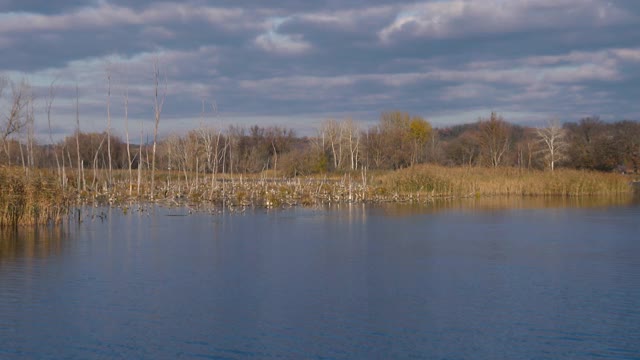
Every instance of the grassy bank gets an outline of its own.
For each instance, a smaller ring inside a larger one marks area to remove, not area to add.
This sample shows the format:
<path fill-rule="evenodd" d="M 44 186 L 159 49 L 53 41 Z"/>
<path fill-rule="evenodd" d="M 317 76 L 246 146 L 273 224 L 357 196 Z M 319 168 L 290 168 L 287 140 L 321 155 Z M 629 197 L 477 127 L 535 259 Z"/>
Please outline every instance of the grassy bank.
<path fill-rule="evenodd" d="M 0 227 L 7 227 L 11 226 L 56 223 L 60 222 L 68 212 L 71 203 L 68 196 L 57 182 L 55 177 L 45 171 L 39 170 L 30 170 L 28 174 L 21 169 L 15 169 L 1 168 L 0 173 Z"/>

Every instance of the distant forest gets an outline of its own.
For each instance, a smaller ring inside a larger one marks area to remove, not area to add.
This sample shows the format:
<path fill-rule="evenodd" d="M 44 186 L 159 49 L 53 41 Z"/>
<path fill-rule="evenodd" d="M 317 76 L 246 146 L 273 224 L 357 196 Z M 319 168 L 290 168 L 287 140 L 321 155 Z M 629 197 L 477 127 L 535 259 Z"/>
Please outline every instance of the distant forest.
<path fill-rule="evenodd" d="M 433 129 L 428 121 L 404 112 L 394 111 L 381 114 L 379 123 L 366 129 L 359 128 L 356 122 L 349 119 L 340 121 L 330 120 L 323 123 L 315 136 L 299 136 L 291 129 L 276 126 L 262 127 L 257 125 L 250 127 L 231 126 L 225 129 L 202 127 L 181 135 L 172 135 L 158 141 L 156 166 L 157 170 L 174 170 L 182 172 L 223 173 L 257 173 L 267 170 L 276 170 L 285 176 L 299 176 L 331 172 L 355 171 L 365 167 L 370 170 L 399 169 L 422 163 L 431 163 L 449 166 L 517 167 L 531 169 L 551 169 L 559 167 L 637 173 L 640 162 L 640 123 L 632 121 L 604 122 L 596 117 L 590 117 L 560 125 L 552 122 L 543 127 L 535 128 L 509 123 L 495 113 L 474 123 Z M 57 164 L 73 168 L 78 168 L 78 159 L 85 169 L 108 169 L 110 158 L 112 169 L 145 168 L 150 167 L 152 146 L 133 144 L 133 135 L 128 148 L 126 140 L 111 134 L 107 147 L 108 134 L 76 132 L 57 144 L 41 145 L 26 141 L 26 137 L 11 136 L 3 138 L 0 164 L 46 168 L 56 168 Z"/>

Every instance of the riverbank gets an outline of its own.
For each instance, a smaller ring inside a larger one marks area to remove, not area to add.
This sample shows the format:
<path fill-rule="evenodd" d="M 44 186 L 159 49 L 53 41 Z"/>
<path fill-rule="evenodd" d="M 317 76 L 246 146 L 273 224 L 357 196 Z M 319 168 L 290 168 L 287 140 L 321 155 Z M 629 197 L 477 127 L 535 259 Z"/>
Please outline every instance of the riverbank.
<path fill-rule="evenodd" d="M 154 192 L 150 191 L 150 180 L 145 172 L 140 183 L 131 181 L 125 172 L 115 172 L 110 184 L 106 180 L 106 174 L 99 173 L 87 182 L 93 186 L 76 186 L 70 180 L 64 187 L 53 171 L 32 169 L 28 175 L 21 169 L 0 169 L 0 226 L 43 224 L 60 222 L 77 205 L 102 204 L 127 206 L 132 203 L 155 203 L 183 206 L 223 208 L 305 206 L 328 204 L 397 202 L 420 203 L 431 202 L 437 199 L 474 198 L 501 196 L 545 196 L 568 197 L 632 194 L 637 187 L 627 175 L 563 169 L 551 172 L 513 168 L 445 167 L 433 165 L 419 165 L 411 168 L 387 172 L 355 172 L 307 177 L 285 178 L 273 173 L 245 175 L 216 175 L 184 176 L 180 173 L 160 172 L 156 175 Z M 69 170 L 68 179 L 75 179 L 73 172 Z"/>

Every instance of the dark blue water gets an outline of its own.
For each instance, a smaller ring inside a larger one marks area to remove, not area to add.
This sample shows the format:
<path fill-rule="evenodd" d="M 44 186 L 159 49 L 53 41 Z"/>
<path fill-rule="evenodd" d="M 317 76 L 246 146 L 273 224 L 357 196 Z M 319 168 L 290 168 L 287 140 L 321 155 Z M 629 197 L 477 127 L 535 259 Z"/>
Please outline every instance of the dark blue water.
<path fill-rule="evenodd" d="M 353 207 L 246 212 L 240 215 L 185 214 L 185 210 L 160 208 L 144 213 L 114 209 L 84 209 L 106 219 L 85 217 L 83 224 L 0 236 L 0 359 L 636 359 L 640 358 L 640 207 L 632 204 L 590 207 L 548 207 L 518 203 L 511 209 L 487 205 L 440 207 Z"/>

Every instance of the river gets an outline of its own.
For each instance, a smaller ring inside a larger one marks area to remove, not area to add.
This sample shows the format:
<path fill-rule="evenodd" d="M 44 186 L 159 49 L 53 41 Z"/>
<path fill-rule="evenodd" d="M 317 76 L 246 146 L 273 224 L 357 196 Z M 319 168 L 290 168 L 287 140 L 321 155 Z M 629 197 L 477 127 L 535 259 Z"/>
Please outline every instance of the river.
<path fill-rule="evenodd" d="M 573 359 L 640 359 L 640 206 L 633 200 L 502 199 L 470 200 L 424 205 L 350 206 L 277 210 L 247 210 L 239 214 L 191 212 L 184 208 L 128 208 L 84 208 L 81 224 L 0 233 L 0 359 Z"/>

